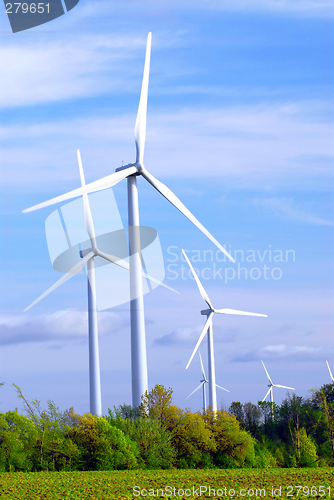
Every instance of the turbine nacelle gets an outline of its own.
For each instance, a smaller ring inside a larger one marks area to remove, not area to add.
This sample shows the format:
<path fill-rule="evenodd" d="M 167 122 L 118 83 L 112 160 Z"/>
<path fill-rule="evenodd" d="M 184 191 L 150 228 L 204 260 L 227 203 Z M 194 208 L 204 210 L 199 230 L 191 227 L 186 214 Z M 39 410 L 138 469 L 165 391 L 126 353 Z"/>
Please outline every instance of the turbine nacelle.
<path fill-rule="evenodd" d="M 137 169 L 137 172 L 136 172 L 130 175 L 140 175 L 142 172 L 144 168 L 144 167 L 141 163 L 137 162 L 134 163 L 130 163 L 126 165 L 124 165 L 115 169 L 115 172 L 119 172 L 133 167 Z"/>
<path fill-rule="evenodd" d="M 84 249 L 79 251 L 80 258 L 83 258 L 90 253 L 93 252 L 95 256 L 98 255 L 98 249 L 96 248 L 87 248 L 89 249 Z"/>
<path fill-rule="evenodd" d="M 207 316 L 211 313 L 214 312 L 212 313 L 217 312 L 213 309 L 204 309 L 206 310 L 201 310 L 201 315 L 203 315 Z"/>

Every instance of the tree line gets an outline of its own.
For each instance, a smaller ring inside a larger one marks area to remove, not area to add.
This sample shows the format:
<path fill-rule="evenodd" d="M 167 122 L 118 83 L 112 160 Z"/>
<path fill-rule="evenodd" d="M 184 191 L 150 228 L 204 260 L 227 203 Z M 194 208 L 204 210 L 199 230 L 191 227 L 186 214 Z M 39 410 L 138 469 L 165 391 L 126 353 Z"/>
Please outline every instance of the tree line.
<path fill-rule="evenodd" d="M 48 401 L 46 409 L 42 409 L 39 400 L 28 402 L 19 387 L 13 384 L 25 410 L 25 416 L 16 410 L 0 414 L 0 471 L 90 471 L 94 470 L 218 468 L 319 467 L 334 466 L 334 384 L 325 385 L 320 389 L 312 390 L 309 399 L 289 394 L 280 405 L 265 403 L 258 404 L 233 402 L 228 409 L 222 409 L 214 413 L 211 409 L 195 412 L 175 406 L 172 400 L 172 389 L 157 385 L 143 396 L 141 404 L 137 409 L 125 404 L 109 409 L 107 415 L 99 417 L 90 414 L 80 415 L 75 413 L 73 408 L 61 412 L 52 401 Z"/>

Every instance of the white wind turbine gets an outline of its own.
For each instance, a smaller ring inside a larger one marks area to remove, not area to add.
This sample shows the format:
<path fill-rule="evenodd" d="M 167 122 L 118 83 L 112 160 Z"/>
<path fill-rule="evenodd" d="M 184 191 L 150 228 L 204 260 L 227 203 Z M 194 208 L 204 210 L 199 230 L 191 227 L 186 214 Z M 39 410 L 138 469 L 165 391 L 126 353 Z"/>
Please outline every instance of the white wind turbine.
<path fill-rule="evenodd" d="M 131 349 L 132 379 L 132 400 L 133 406 L 139 406 L 142 394 L 148 389 L 147 374 L 146 344 L 145 333 L 143 294 L 141 271 L 141 250 L 139 228 L 139 212 L 137 182 L 137 177 L 141 176 L 184 215 L 214 243 L 230 260 L 235 262 L 226 250 L 193 215 L 171 190 L 146 170 L 143 163 L 146 134 L 147 105 L 151 44 L 151 33 L 149 33 L 147 39 L 145 62 L 140 99 L 135 126 L 136 161 L 133 163 L 117 168 L 115 173 L 62 195 L 24 210 L 23 212 L 28 212 L 49 206 L 66 200 L 114 186 L 127 177 L 128 189 L 128 227 L 134 229 L 129 231 L 130 261 L 130 291 Z"/>
<path fill-rule="evenodd" d="M 102 415 L 99 353 L 98 340 L 97 308 L 94 257 L 101 257 L 106 260 L 123 268 L 129 270 L 129 263 L 113 255 L 108 254 L 98 249 L 96 239 L 95 231 L 88 196 L 85 192 L 83 196 L 84 219 L 86 230 L 90 239 L 91 247 L 80 252 L 81 260 L 76 264 L 53 285 L 25 309 L 24 312 L 28 310 L 61 285 L 81 271 L 85 265 L 87 265 L 88 299 L 88 319 L 89 341 L 89 368 L 90 390 L 90 413 L 97 415 Z M 80 153 L 78 149 L 77 154 L 82 188 L 86 185 Z M 167 288 L 172 291 L 176 291 L 145 273 L 141 273 L 144 277 Z"/>
<path fill-rule="evenodd" d="M 328 361 L 326 359 L 326 363 L 329 371 L 330 377 L 332 381 L 333 382 L 334 382 L 334 378 L 329 365 Z"/>
<path fill-rule="evenodd" d="M 270 388 L 269 389 L 262 401 L 263 402 L 265 401 L 269 394 L 270 393 L 272 408 L 272 417 L 274 420 L 274 412 L 273 408 L 274 402 L 273 391 L 273 387 L 283 388 L 286 389 L 295 390 L 294 388 L 277 384 L 273 384 L 272 379 L 271 379 L 267 370 L 262 360 L 261 361 L 268 378 L 269 382 L 268 387 Z"/>
<path fill-rule="evenodd" d="M 201 355 L 199 350 L 199 354 L 202 372 L 202 379 L 200 382 L 202 383 L 185 399 L 187 399 L 191 396 L 198 390 L 202 387 L 203 395 L 203 408 L 206 409 L 206 397 L 205 384 L 210 382 L 206 379 L 206 377 L 203 364 Z M 227 392 L 229 392 L 228 390 L 216 384 L 216 387 L 218 387 L 223 390 Z"/>
<path fill-rule="evenodd" d="M 224 314 L 267 317 L 267 315 L 247 312 L 231 309 L 223 308 L 225 309 L 215 309 L 212 304 L 193 267 L 184 250 L 182 249 L 183 254 L 191 270 L 202 297 L 209 307 L 209 309 L 202 310 L 200 314 L 207 316 L 207 319 L 198 341 L 185 369 L 188 368 L 199 346 L 208 331 L 208 353 L 209 375 L 209 405 L 211 406 L 213 413 L 217 411 L 216 380 L 215 371 L 214 348 L 213 339 L 212 318 L 215 313 Z"/>

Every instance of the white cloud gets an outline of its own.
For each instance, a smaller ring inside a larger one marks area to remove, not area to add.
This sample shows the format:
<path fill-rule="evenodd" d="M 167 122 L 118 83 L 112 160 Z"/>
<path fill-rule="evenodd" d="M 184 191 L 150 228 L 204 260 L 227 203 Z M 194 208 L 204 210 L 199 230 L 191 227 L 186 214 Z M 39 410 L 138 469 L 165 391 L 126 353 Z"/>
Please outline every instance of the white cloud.
<path fill-rule="evenodd" d="M 2 314 L 0 317 L 0 344 L 4 345 L 28 343 L 57 341 L 80 340 L 84 340 L 88 338 L 88 315 L 86 311 L 72 310 L 60 310 L 53 313 L 35 315 L 29 314 L 16 315 L 12 314 Z M 114 313 L 109 312 L 99 313 L 99 335 L 112 334 L 116 332 L 123 324 L 122 317 Z"/>
<path fill-rule="evenodd" d="M 203 324 L 176 328 L 171 334 L 164 335 L 163 337 L 155 339 L 152 346 L 169 345 L 173 345 L 177 344 L 182 345 L 191 345 L 195 346 L 201 332 L 203 328 L 205 318 L 203 315 Z M 218 331 L 219 335 L 217 335 L 216 342 L 223 343 L 228 343 L 236 341 L 236 332 L 230 328 L 225 329 L 225 333 L 221 333 L 221 328 L 214 328 Z M 204 344 L 206 348 L 206 341 Z"/>
<path fill-rule="evenodd" d="M 78 35 L 74 37 L 67 37 L 54 40 L 49 38 L 45 40 L 29 38 L 27 43 L 23 45 L 21 39 L 2 45 L 0 53 L 0 62 L 2 70 L 2 82 L 0 98 L 0 107 L 5 108 L 9 107 L 33 105 L 96 95 L 112 91 L 121 92 L 128 91 L 132 88 L 133 82 L 137 83 L 133 77 L 137 68 L 141 75 L 142 67 L 142 58 L 135 57 L 139 50 L 143 52 L 145 45 L 145 38 L 131 36 L 95 35 Z M 127 77 L 130 70 L 133 78 Z"/>
<path fill-rule="evenodd" d="M 257 186 L 270 182 L 301 184 L 302 179 L 312 176 L 320 183 L 328 185 L 328 179 L 332 175 L 331 160 L 334 154 L 332 135 L 332 125 L 322 118 L 323 102 L 304 102 L 292 104 L 260 105 L 201 110 L 187 109 L 166 113 L 149 111 L 145 164 L 152 173 L 161 177 L 198 177 L 206 175 L 227 177 L 244 186 L 255 182 Z M 130 115 L 120 115 L 109 118 L 93 116 L 33 124 L 18 124 L 0 128 L 0 135 L 7 147 L 2 152 L 2 167 L 7 173 L 3 181 L 10 184 L 19 182 L 36 184 L 48 182 L 50 186 L 56 180 L 78 179 L 75 155 L 75 147 L 81 147 L 87 180 L 93 180 L 108 174 L 121 165 L 122 159 L 126 163 L 134 161 L 135 153 L 133 132 L 136 110 Z M 69 185 L 64 190 L 73 188 Z"/>
<path fill-rule="evenodd" d="M 290 346 L 282 344 L 278 344 L 274 345 L 268 345 L 262 348 L 249 351 L 236 356 L 232 359 L 237 362 L 249 362 L 258 360 L 279 361 L 300 361 L 304 362 L 315 361 L 321 361 L 334 353 L 334 349 L 328 346 L 324 347 L 320 346 L 310 346 L 308 345 Z"/>
<path fill-rule="evenodd" d="M 90 16 L 104 14 L 115 15 L 115 12 L 121 12 L 128 11 L 130 7 L 134 14 L 142 14 L 149 10 L 150 15 L 160 15 L 166 11 L 186 10 L 188 13 L 192 11 L 200 10 L 247 12 L 268 12 L 306 16 L 313 17 L 329 17 L 333 16 L 333 5 L 331 0 L 232 0 L 207 0 L 204 2 L 201 0 L 148 0 L 144 1 L 132 0 L 128 0 L 120 3 L 108 0 L 95 1 L 91 9 L 86 11 L 86 15 Z"/>
<path fill-rule="evenodd" d="M 323 225 L 334 225 L 334 222 L 327 221 L 312 214 L 306 212 L 295 206 L 293 200 L 288 198 L 269 198 L 265 199 L 254 199 L 253 202 L 256 206 L 262 207 L 273 212 L 277 216 L 281 217 L 288 220 L 293 220 L 312 224 Z"/>

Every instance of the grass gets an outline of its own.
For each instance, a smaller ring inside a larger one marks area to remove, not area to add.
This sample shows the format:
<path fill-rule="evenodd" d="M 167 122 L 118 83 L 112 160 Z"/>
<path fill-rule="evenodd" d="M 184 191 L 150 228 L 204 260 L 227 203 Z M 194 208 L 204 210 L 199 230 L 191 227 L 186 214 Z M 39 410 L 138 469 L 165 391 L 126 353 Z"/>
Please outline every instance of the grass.
<path fill-rule="evenodd" d="M 250 498 L 254 499 L 267 498 L 294 499 L 317 498 L 334 499 L 334 468 L 320 468 L 316 469 L 274 469 L 204 470 L 107 471 L 99 472 L 76 472 L 0 473 L 0 500 L 123 500 L 139 498 L 170 498 L 174 499 L 201 498 Z"/>

